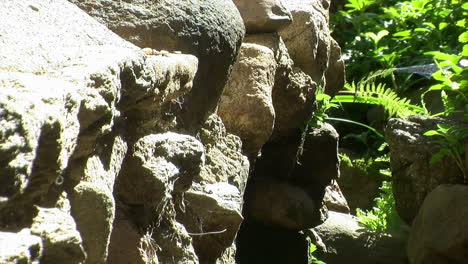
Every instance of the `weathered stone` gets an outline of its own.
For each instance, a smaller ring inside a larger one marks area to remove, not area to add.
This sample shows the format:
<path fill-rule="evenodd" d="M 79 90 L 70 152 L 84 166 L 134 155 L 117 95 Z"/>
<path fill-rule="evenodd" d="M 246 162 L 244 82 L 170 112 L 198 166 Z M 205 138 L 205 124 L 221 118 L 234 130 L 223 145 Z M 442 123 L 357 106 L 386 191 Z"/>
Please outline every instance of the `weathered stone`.
<path fill-rule="evenodd" d="M 251 43 L 243 43 L 241 48 L 238 60 L 235 64 L 220 101 L 218 113 L 229 132 L 238 136 L 242 139 L 244 153 L 252 159 L 255 158 L 263 145 L 270 137 L 272 133 L 275 119 L 275 114 L 272 102 L 272 90 L 274 82 L 276 69 L 276 61 L 272 50 L 264 46 Z"/>
<path fill-rule="evenodd" d="M 194 180 L 199 183 L 206 184 L 211 184 L 221 182 L 227 182 L 237 187 L 241 196 L 242 196 L 246 187 L 248 175 L 249 175 L 249 161 L 242 153 L 242 143 L 238 136 L 227 133 L 227 132 L 220 118 L 216 115 L 211 115 L 197 134 L 205 147 L 206 153 L 206 164 L 202 168 L 199 175 Z"/>
<path fill-rule="evenodd" d="M 149 135 L 142 138 L 136 142 L 128 159 L 126 160 L 116 184 L 116 193 L 118 198 L 128 204 L 156 205 L 169 198 L 174 191 L 181 192 L 186 191 L 190 186 L 194 177 L 199 174 L 201 168 L 204 164 L 205 156 L 203 145 L 193 137 L 168 132 L 170 133 Z"/>
<path fill-rule="evenodd" d="M 350 209 L 346 200 L 343 194 L 340 189 L 340 187 L 336 181 L 337 180 L 332 180 L 332 183 L 328 186 L 325 188 L 324 202 L 327 208 L 332 211 L 344 213 L 350 213 Z"/>
<path fill-rule="evenodd" d="M 239 10 L 245 24 L 246 32 L 250 34 L 255 33 L 260 33 L 275 32 L 292 23 L 292 18 L 291 13 L 285 8 L 281 0 L 262 0 L 258 1 L 240 0 L 233 0 Z"/>
<path fill-rule="evenodd" d="M 155 2 L 135 0 L 129 1 L 86 1 L 70 0 L 105 25 L 125 39 L 142 48 L 147 47 L 172 51 L 179 51 L 194 55 L 199 58 L 199 69 L 195 78 L 192 92 L 186 96 L 183 105 L 182 122 L 185 129 L 196 128 L 203 123 L 210 114 L 214 112 L 241 44 L 245 31 L 242 19 L 236 7 L 231 1 L 219 0 L 200 1 L 196 0 L 180 1 L 164 0 Z"/>
<path fill-rule="evenodd" d="M 89 264 L 98 263 L 105 263 L 107 258 L 109 241 L 115 214 L 115 202 L 112 194 L 104 187 L 92 183 L 82 182 L 75 187 L 70 197 L 71 207 L 71 213 L 76 223 L 78 231 L 80 232 L 87 258 L 85 263 Z"/>
<path fill-rule="evenodd" d="M 437 187 L 427 195 L 416 217 L 413 222 L 410 235 L 408 242 L 408 255 L 411 264 L 434 263 L 432 264 L 468 263 L 468 254 L 467 250 L 468 240 L 468 223 L 466 219 L 468 218 L 468 186 L 464 185 L 446 185 L 444 184 Z"/>
<path fill-rule="evenodd" d="M 281 38 L 276 34 L 257 34 L 247 36 L 245 42 L 249 43 L 253 43 L 267 47 L 273 51 L 277 65 L 275 75 L 275 79 L 272 96 L 275 113 L 275 121 L 272 139 L 274 139 L 294 133 L 296 129 L 303 126 L 306 120 L 310 118 L 315 100 L 316 83 L 307 75 L 298 68 L 294 66 L 294 63 L 289 56 L 285 45 Z"/>
<path fill-rule="evenodd" d="M 341 89 L 339 85 L 343 85 L 344 75 L 344 68 L 342 68 L 342 64 L 339 47 L 333 43 L 328 27 L 329 13 L 328 15 L 329 1 L 315 0 L 290 0 L 285 2 L 286 8 L 289 9 L 293 17 L 293 23 L 279 32 L 285 43 L 291 57 L 297 66 L 301 68 L 304 72 L 312 77 L 312 80 L 321 86 L 326 87 L 325 92 L 332 94 Z M 332 70 L 339 70 L 336 72 L 330 72 L 326 74 L 327 69 L 330 65 Z M 330 78 L 330 86 L 326 84 Z"/>
<path fill-rule="evenodd" d="M 325 73 L 326 84 L 325 87 L 325 92 L 329 95 L 333 96 L 340 90 L 344 87 L 345 79 L 345 65 L 344 60 L 341 55 L 341 49 L 339 45 L 335 40 L 331 38 L 330 41 L 331 44 L 330 49 L 329 61 L 327 69 Z"/>
<path fill-rule="evenodd" d="M 41 263 L 67 263 L 74 264 L 83 263 L 86 257 L 85 253 L 82 246 L 82 241 L 80 233 L 77 231 L 75 221 L 69 213 L 56 208 L 38 208 L 38 215 L 33 219 L 33 223 L 31 227 L 31 233 L 42 238 L 44 247 L 41 259 Z"/>
<path fill-rule="evenodd" d="M 121 264 L 133 263 L 138 264 L 145 264 L 140 253 L 139 249 L 141 238 L 142 237 L 137 227 L 128 216 L 126 216 L 125 212 L 119 209 L 119 206 L 117 206 L 115 219 L 113 224 L 111 237 L 110 237 L 108 258 L 106 263 Z"/>
<path fill-rule="evenodd" d="M 320 127 L 310 128 L 306 133 L 303 144 L 301 147 L 297 165 L 291 176 L 290 181 L 296 184 L 308 192 L 312 199 L 319 201 L 323 200 L 326 186 L 330 185 L 333 179 L 339 179 L 339 169 L 338 142 L 339 136 L 335 129 L 329 123 L 323 123 L 318 126 Z"/>
<path fill-rule="evenodd" d="M 405 250 L 406 238 L 405 234 L 377 234 L 374 232 L 369 232 L 358 224 L 355 217 L 351 215 L 334 212 L 329 212 L 329 218 L 321 225 L 317 226 L 314 230 L 322 240 L 326 247 L 325 249 L 319 248 L 313 255 L 327 263 L 345 264 L 350 262 L 354 263 L 373 264 L 403 264 L 407 263 L 407 258 Z"/>
<path fill-rule="evenodd" d="M 270 225 L 293 230 L 299 230 L 313 227 L 322 222 L 321 215 L 319 211 L 321 204 L 315 201 L 301 188 L 285 183 L 269 181 L 258 181 L 250 181 L 245 197 L 245 207 L 244 212 L 246 219 Z"/>
<path fill-rule="evenodd" d="M 243 201 L 239 189 L 233 185 L 225 183 L 203 185 L 195 184 L 185 193 L 185 201 L 188 205 L 183 213 L 178 213 L 178 219 L 187 229 L 193 240 L 193 244 L 198 257 L 202 263 L 217 263 L 217 259 L 221 258 L 225 252 L 230 248 L 233 243 L 243 218 L 241 214 Z"/>
<path fill-rule="evenodd" d="M 183 55 L 148 56 L 131 44 L 123 40 L 70 3 L 56 0 L 45 3 L 30 4 L 23 2 L 5 1 L 1 3 L 1 33 L 0 41 L 4 47 L 0 52 L 2 60 L 0 90 L 2 125 L 1 152 L 2 182 L 0 190 L 0 210 L 12 212 L 14 216 L 2 218 L 2 226 L 15 225 L 32 208 L 32 200 L 47 203 L 49 190 L 62 187 L 60 183 L 75 184 L 85 175 L 85 168 L 99 167 L 111 169 L 101 170 L 98 176 L 105 180 L 109 188 L 113 185 L 111 176 L 117 174 L 119 161 L 124 154 L 124 147 L 108 148 L 108 144 L 121 143 L 108 138 L 115 123 L 119 123 L 122 113 L 132 108 L 158 105 L 176 98 L 189 91 L 196 71 L 196 57 Z M 29 208 L 18 208 L 18 201 Z M 108 149 L 122 153 L 108 153 Z M 96 156 L 88 162 L 88 156 Z"/>
<path fill-rule="evenodd" d="M 31 234 L 29 229 L 24 229 L 17 233 L 9 232 L 0 232 L 0 263 L 10 264 L 17 263 L 32 264 L 36 264 L 43 263 L 40 260 L 43 251 L 43 247 L 42 242 L 40 237 Z"/>
<path fill-rule="evenodd" d="M 433 138 L 423 135 L 426 131 L 437 128 L 437 124 L 449 123 L 439 118 L 431 118 L 420 116 L 411 116 L 406 119 L 390 119 L 386 128 L 386 139 L 390 148 L 390 163 L 393 179 L 393 191 L 395 199 L 397 212 L 406 223 L 411 224 L 427 194 L 440 184 L 463 183 L 463 176 L 460 170 L 452 159 L 448 157 L 444 158 L 441 162 L 431 164 L 430 161 L 433 154 L 437 153 L 441 149 L 436 145 L 430 143 Z"/>

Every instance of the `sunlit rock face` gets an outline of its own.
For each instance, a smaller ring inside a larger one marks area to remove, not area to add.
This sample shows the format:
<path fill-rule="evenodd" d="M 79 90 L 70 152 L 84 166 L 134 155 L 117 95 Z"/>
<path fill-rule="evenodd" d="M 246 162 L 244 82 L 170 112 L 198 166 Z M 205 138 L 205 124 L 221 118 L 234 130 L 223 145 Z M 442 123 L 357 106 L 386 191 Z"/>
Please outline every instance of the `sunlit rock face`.
<path fill-rule="evenodd" d="M 7 1 L 0 4 L 0 139 L 0 263 L 237 263 L 236 252 L 246 244 L 235 243 L 240 229 L 244 240 L 271 226 L 298 247 L 300 259 L 308 253 L 305 238 L 297 232 L 323 222 L 328 214 L 322 202 L 326 186 L 337 177 L 336 132 L 327 125 L 312 129 L 302 129 L 314 107 L 315 91 L 324 79 L 325 67 L 315 77 L 290 55 L 292 50 L 277 30 L 285 30 L 294 15 L 282 1 L 227 1 L 223 0 L 155 1 L 136 0 L 124 1 L 71 1 Z M 261 15 L 259 20 L 249 20 L 249 10 Z M 246 26 L 248 32 L 269 32 L 245 36 Z M 241 5 L 255 5 L 246 11 Z"/>

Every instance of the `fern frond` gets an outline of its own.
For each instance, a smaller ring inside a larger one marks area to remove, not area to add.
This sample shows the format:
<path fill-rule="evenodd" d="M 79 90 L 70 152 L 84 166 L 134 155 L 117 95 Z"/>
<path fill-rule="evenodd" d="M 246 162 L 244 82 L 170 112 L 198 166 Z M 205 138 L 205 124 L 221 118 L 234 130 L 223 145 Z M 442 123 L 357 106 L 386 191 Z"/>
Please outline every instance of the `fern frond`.
<path fill-rule="evenodd" d="M 332 102 L 339 103 L 362 103 L 367 104 L 380 105 L 383 107 L 390 117 L 405 117 L 414 114 L 419 114 L 424 113 L 424 109 L 418 106 L 411 104 L 410 100 L 406 98 L 401 98 L 383 83 L 367 82 L 358 82 L 357 84 L 353 82 L 351 83 L 346 83 L 345 86 L 346 91 L 341 92 L 333 98 Z"/>
<path fill-rule="evenodd" d="M 375 82 L 377 78 L 384 78 L 389 76 L 392 75 L 396 68 L 390 68 L 388 69 L 378 70 L 374 72 L 369 73 L 366 77 L 361 80 L 360 82 L 365 83 Z"/>

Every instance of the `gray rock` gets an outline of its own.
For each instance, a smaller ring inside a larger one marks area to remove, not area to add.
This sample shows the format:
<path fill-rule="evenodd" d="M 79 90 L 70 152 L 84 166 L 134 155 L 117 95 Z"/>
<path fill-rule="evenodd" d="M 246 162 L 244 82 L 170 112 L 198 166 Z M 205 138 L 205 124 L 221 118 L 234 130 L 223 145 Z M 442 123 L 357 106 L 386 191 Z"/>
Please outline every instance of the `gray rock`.
<path fill-rule="evenodd" d="M 332 182 L 330 185 L 326 187 L 325 192 L 324 199 L 324 203 L 327 208 L 332 211 L 344 213 L 350 213 L 350 209 L 346 200 L 346 199 L 341 191 L 340 187 L 336 181 L 337 180 L 332 180 Z"/>
<path fill-rule="evenodd" d="M 240 137 L 243 144 L 243 151 L 251 160 L 255 158 L 263 145 L 270 137 L 273 130 L 275 118 L 275 114 L 272 101 L 272 91 L 274 83 L 276 68 L 276 61 L 272 50 L 264 46 L 244 42 L 241 47 L 239 57 L 234 67 L 224 91 L 218 109 L 218 113 L 229 132 Z"/>
<path fill-rule="evenodd" d="M 281 38 L 276 34 L 256 34 L 247 36 L 245 40 L 246 43 L 254 43 L 268 48 L 273 51 L 277 65 L 275 75 L 275 79 L 272 94 L 273 105 L 275 113 L 275 119 L 272 139 L 276 139 L 282 136 L 287 136 L 295 131 L 299 127 L 303 126 L 305 121 L 309 119 L 312 111 L 315 100 L 316 83 L 311 78 L 295 65 L 288 54 L 288 50 Z"/>
<path fill-rule="evenodd" d="M 184 196 L 187 206 L 184 213 L 178 213 L 178 219 L 187 229 L 193 240 L 193 245 L 201 263 L 230 263 L 228 261 L 233 259 L 225 254 L 232 246 L 243 218 L 241 214 L 243 201 L 239 189 L 232 185 L 227 183 L 216 183 L 203 185 L 195 184 L 186 192 Z"/>
<path fill-rule="evenodd" d="M 239 194 L 242 196 L 246 187 L 249 173 L 250 164 L 248 158 L 242 154 L 242 142 L 240 138 L 227 132 L 221 119 L 216 115 L 212 115 L 198 132 L 198 136 L 205 147 L 206 153 L 206 164 L 202 168 L 199 175 L 194 179 L 196 183 L 209 184 L 224 182 L 232 184 L 239 190 Z"/>
<path fill-rule="evenodd" d="M 93 165 L 109 169 L 100 169 L 98 178 L 106 179 L 105 184 L 110 188 L 125 150 L 124 146 L 109 148 L 118 153 L 107 153 L 108 144 L 120 143 L 112 139 L 111 130 L 124 111 L 129 117 L 131 109 L 159 105 L 177 98 L 190 90 L 197 64 L 196 57 L 186 55 L 148 56 L 131 44 L 123 40 L 70 3 L 56 0 L 47 3 L 41 2 L 36 3 L 7 1 L 1 2 L 1 14 L 0 41 L 5 48 L 0 51 L 1 65 L 0 113 L 2 120 L 0 144 L 2 183 L 0 189 L 0 214 L 13 216 L 2 218 L 0 225 L 4 226 L 21 224 L 18 219 L 25 220 L 32 209 L 32 200 L 54 203 L 47 196 L 50 187 L 64 188 L 60 183 L 77 184 L 86 174 L 85 169 Z M 27 208 L 17 207 L 20 200 Z M 88 157 L 95 155 L 94 160 L 88 162 Z M 110 162 L 106 164 L 95 159 Z M 55 10 L 64 10 L 60 14 Z"/>
<path fill-rule="evenodd" d="M 468 263 L 468 253 L 466 249 L 468 242 L 468 223 L 466 220 L 468 216 L 468 186 L 464 185 L 451 185 L 445 184 L 437 187 L 427 195 L 416 217 L 413 222 L 408 243 L 408 256 L 411 264 L 430 263 L 436 264 L 463 263 Z"/>
<path fill-rule="evenodd" d="M 239 0 L 233 0 L 239 10 L 244 22 L 247 34 L 258 33 L 262 33 L 275 32 L 282 28 L 291 24 L 292 20 L 291 14 L 284 6 L 281 0 L 263 0 L 259 1 Z"/>
<path fill-rule="evenodd" d="M 169 132 L 170 133 L 149 135 L 142 138 L 135 143 L 130 155 L 125 162 L 120 175 L 116 183 L 116 193 L 120 200 L 129 204 L 156 205 L 170 198 L 174 192 L 183 192 L 187 190 L 192 183 L 193 178 L 199 174 L 201 168 L 204 164 L 205 156 L 203 145 L 193 137 Z"/>
<path fill-rule="evenodd" d="M 393 174 L 393 191 L 395 199 L 397 212 L 406 223 L 411 224 L 418 212 L 427 194 L 440 184 L 463 183 L 463 177 L 461 172 L 452 159 L 446 158 L 439 163 L 430 164 L 431 157 L 440 149 L 437 145 L 429 143 L 434 139 L 423 135 L 427 130 L 436 129 L 437 124 L 449 123 L 439 118 L 431 118 L 420 116 L 411 116 L 405 119 L 390 119 L 386 128 L 386 139 L 390 148 L 390 164 Z"/>
<path fill-rule="evenodd" d="M 407 263 L 407 258 L 405 249 L 406 241 L 406 234 L 379 234 L 365 229 L 358 225 L 355 217 L 351 215 L 334 212 L 329 212 L 329 218 L 321 225 L 317 226 L 314 230 L 321 239 L 326 248 L 317 247 L 320 249 L 314 255 L 320 259 L 327 263 L 340 264 L 350 263 L 377 264 L 403 264 Z"/>
<path fill-rule="evenodd" d="M 298 230 L 310 228 L 315 226 L 323 221 L 319 209 L 322 203 L 313 200 L 302 188 L 285 183 L 270 181 L 258 181 L 250 181 L 245 196 L 245 206 L 244 213 L 247 220 L 261 223 L 270 226 L 293 230 Z"/>
<path fill-rule="evenodd" d="M 299 150 L 298 164 L 289 179 L 300 186 L 309 193 L 314 200 L 322 201 L 325 192 L 325 188 L 330 185 L 333 179 L 339 179 L 339 172 L 338 142 L 339 136 L 335 129 L 329 123 L 321 123 L 318 127 L 310 128 L 306 133 L 303 145 Z"/>
<path fill-rule="evenodd" d="M 44 252 L 41 259 L 41 263 L 65 263 L 76 264 L 83 263 L 86 258 L 86 255 L 82 246 L 82 241 L 80 233 L 77 231 L 75 222 L 72 216 L 68 213 L 56 208 L 40 208 L 39 206 L 37 216 L 33 219 L 33 223 L 31 227 L 31 233 L 42 238 L 44 247 Z"/>
<path fill-rule="evenodd" d="M 215 109 L 220 97 L 240 47 L 245 31 L 242 19 L 236 7 L 231 1 L 219 0 L 200 1 L 196 0 L 180 1 L 165 0 L 154 2 L 137 0 L 127 1 L 86 1 L 70 0 L 120 36 L 142 48 L 147 47 L 164 50 L 177 51 L 194 55 L 199 58 L 199 69 L 194 80 L 194 85 L 191 93 L 185 97 L 182 116 L 183 128 L 193 131 L 189 128 L 198 128 Z"/>
<path fill-rule="evenodd" d="M 285 43 L 291 57 L 295 64 L 307 74 L 311 76 L 313 81 L 322 86 L 323 85 L 327 93 L 332 94 L 341 89 L 344 81 L 344 71 L 343 62 L 340 57 L 340 50 L 331 37 L 328 27 L 329 16 L 328 11 L 329 5 L 329 1 L 315 0 L 289 0 L 284 3 L 293 16 L 293 23 L 279 32 Z M 326 73 L 329 66 L 332 70 L 328 73 Z M 326 84 L 330 81 L 330 85 Z"/>
<path fill-rule="evenodd" d="M 87 258 L 85 263 L 105 263 L 107 258 L 110 236 L 115 215 L 115 200 L 111 193 L 104 187 L 91 183 L 83 182 L 75 186 L 70 198 L 71 208 L 71 214 L 75 220 L 78 231 L 80 232 Z"/>
<path fill-rule="evenodd" d="M 31 234 L 29 229 L 23 229 L 17 233 L 9 232 L 0 232 L 0 246 L 1 250 L 0 257 L 0 263 L 11 264 L 21 263 L 30 264 L 39 264 L 41 259 L 43 250 L 43 246 L 41 238 L 37 236 Z"/>

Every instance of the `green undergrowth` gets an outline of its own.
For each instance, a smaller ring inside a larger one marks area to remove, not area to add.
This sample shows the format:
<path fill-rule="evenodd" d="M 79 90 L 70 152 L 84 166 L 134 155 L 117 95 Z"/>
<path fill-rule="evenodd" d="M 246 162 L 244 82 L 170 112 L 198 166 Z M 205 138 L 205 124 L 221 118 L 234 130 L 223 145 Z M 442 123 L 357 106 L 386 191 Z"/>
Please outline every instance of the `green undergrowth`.
<path fill-rule="evenodd" d="M 440 151 L 433 154 L 431 163 L 436 163 L 446 158 L 453 159 L 468 183 L 468 169 L 463 159 L 465 155 L 463 144 L 468 137 L 468 2 L 459 0 L 348 0 L 336 13 L 331 15 L 332 34 L 342 48 L 342 52 L 346 65 L 346 85 L 334 98 L 317 89 L 317 108 L 308 124 L 313 126 L 320 122 L 330 121 L 337 129 L 340 135 L 340 146 L 360 155 L 371 162 L 388 153 L 388 148 L 377 150 L 381 146 L 385 146 L 385 136 L 383 132 L 388 119 L 394 117 L 404 118 L 410 115 L 419 115 L 443 117 L 453 121 L 451 126 L 438 125 L 435 129 L 425 132 L 426 136 L 431 137 L 431 143 L 439 145 Z M 389 231 L 398 224 L 391 184 L 391 172 L 387 170 L 388 177 L 380 188 L 380 195 L 375 201 L 375 206 L 369 211 L 358 210 L 357 214 L 360 224 L 372 230 L 383 232 Z"/>

